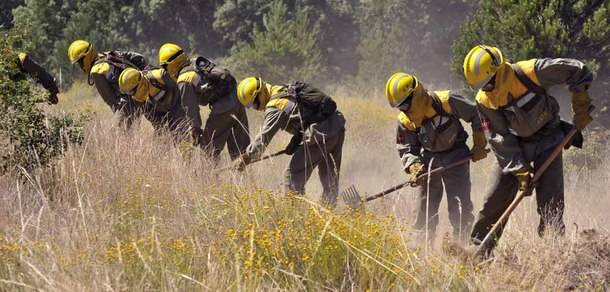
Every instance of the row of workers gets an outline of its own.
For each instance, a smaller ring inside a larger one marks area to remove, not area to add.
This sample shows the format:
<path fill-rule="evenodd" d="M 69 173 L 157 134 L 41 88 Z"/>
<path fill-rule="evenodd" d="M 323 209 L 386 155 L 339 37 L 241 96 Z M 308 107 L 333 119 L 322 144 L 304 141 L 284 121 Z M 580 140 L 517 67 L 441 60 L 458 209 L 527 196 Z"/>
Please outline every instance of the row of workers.
<path fill-rule="evenodd" d="M 591 121 L 591 100 L 587 92 L 594 77 L 582 61 L 563 58 L 542 58 L 510 63 L 497 48 L 480 44 L 469 52 L 464 61 L 464 75 L 468 84 L 476 91 L 475 102 L 449 91 L 428 90 L 418 78 L 407 73 L 394 73 L 387 82 L 385 94 L 391 107 L 399 110 L 396 143 L 404 169 L 413 185 L 419 186 L 419 204 L 415 228 L 434 234 L 438 221 L 438 210 L 444 191 L 447 195 L 450 221 L 457 239 L 470 231 L 471 242 L 478 245 L 520 191 L 535 190 L 539 216 L 538 233 L 542 236 L 551 226 L 559 235 L 564 233 L 563 212 L 565 207 L 562 158 L 556 158 L 534 186 L 529 186 L 533 174 L 545 161 L 571 128 L 584 129 Z M 337 200 L 342 148 L 345 135 L 345 120 L 332 98 L 309 84 L 297 82 L 285 85 L 272 85 L 257 77 L 247 77 L 238 84 L 229 71 L 200 56 L 191 58 L 176 44 L 164 44 L 159 51 L 159 67 L 149 65 L 141 54 L 120 51 L 96 52 L 88 41 L 77 40 L 70 46 L 68 55 L 88 76 L 89 83 L 95 86 L 105 102 L 121 117 L 121 122 L 128 127 L 139 114 L 144 114 L 157 130 L 167 129 L 179 133 L 185 128 L 189 130 L 195 144 L 205 149 L 216 159 L 226 144 L 236 169 L 242 169 L 251 162 L 260 158 L 275 134 L 282 129 L 294 136 L 284 152 L 292 156 L 285 175 L 287 191 L 303 193 L 305 184 L 314 169 L 318 168 L 323 188 L 322 202 L 333 207 Z M 474 162 L 484 159 L 489 152 L 489 145 L 497 161 L 489 191 L 475 221 L 471 197 L 470 164 L 466 163 L 423 180 L 421 175 L 429 169 L 451 164 L 468 157 Z M 555 85 L 567 85 L 572 94 L 573 121 L 569 123 L 560 119 L 558 101 L 548 94 L 548 88 Z M 264 112 L 265 117 L 261 132 L 250 141 L 245 107 Z M 199 109 L 207 104 L 211 112 L 203 130 Z M 460 120 L 472 127 L 473 147 L 466 146 L 468 136 Z M 485 249 L 492 252 L 502 227 Z M 26 55 L 20 55 L 19 61 L 23 71 L 27 66 Z M 57 86 L 46 85 L 52 92 L 56 103 Z M 33 73 L 40 80 L 49 74 Z M 41 70 L 32 60 L 29 67 Z"/>

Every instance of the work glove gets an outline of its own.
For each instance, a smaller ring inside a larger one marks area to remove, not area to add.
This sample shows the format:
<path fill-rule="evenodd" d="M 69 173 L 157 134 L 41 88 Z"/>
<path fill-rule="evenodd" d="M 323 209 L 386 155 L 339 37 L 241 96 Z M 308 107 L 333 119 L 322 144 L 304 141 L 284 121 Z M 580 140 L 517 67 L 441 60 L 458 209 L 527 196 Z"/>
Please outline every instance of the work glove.
<path fill-rule="evenodd" d="M 58 103 L 58 99 L 57 95 L 59 91 L 57 90 L 59 89 L 52 89 L 51 91 L 50 89 L 49 95 L 47 99 L 48 99 L 49 103 L 54 105 Z"/>
<path fill-rule="evenodd" d="M 191 130 L 191 133 L 193 141 L 193 145 L 196 146 L 201 146 L 203 137 L 203 131 L 201 128 L 197 127 L 193 127 Z"/>
<path fill-rule="evenodd" d="M 232 168 L 240 172 L 244 171 L 246 166 L 250 163 L 251 160 L 248 154 L 243 154 L 233 162 L 233 164 Z"/>
<path fill-rule="evenodd" d="M 574 124 L 578 130 L 583 130 L 588 124 L 592 122 L 592 118 L 590 114 L 591 100 L 587 91 L 582 91 L 580 92 L 574 92 L 572 96 L 572 108 L 574 113 L 573 120 Z"/>
<path fill-rule="evenodd" d="M 296 151 L 297 149 L 300 145 L 302 141 L 302 134 L 293 135 L 289 143 L 284 150 L 284 153 L 288 155 L 293 155 Z"/>
<path fill-rule="evenodd" d="M 518 187 L 519 191 L 524 192 L 526 196 L 532 195 L 532 191 L 533 187 L 529 186 L 533 175 L 532 170 L 528 167 L 525 166 L 520 169 L 512 173 L 514 174 L 518 181 Z"/>
<path fill-rule="evenodd" d="M 487 141 L 485 136 L 483 132 L 481 131 L 473 131 L 473 146 L 471 150 L 471 160 L 474 162 L 484 159 L 485 159 L 490 150 L 486 148 L 487 144 Z"/>
<path fill-rule="evenodd" d="M 409 166 L 407 170 L 409 175 L 409 182 L 412 187 L 421 186 L 425 184 L 426 178 L 427 177 L 419 177 L 424 171 L 424 166 L 421 162 L 417 161 L 416 161 Z"/>

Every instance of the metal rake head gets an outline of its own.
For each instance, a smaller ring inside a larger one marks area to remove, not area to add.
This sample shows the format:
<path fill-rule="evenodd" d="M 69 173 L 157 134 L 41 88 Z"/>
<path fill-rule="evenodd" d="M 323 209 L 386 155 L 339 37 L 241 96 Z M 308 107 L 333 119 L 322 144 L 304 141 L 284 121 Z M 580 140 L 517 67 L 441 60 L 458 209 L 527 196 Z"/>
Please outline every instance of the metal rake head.
<path fill-rule="evenodd" d="M 354 185 L 350 185 L 349 187 L 344 190 L 341 194 L 342 197 L 344 201 L 350 208 L 355 210 L 359 209 L 362 205 L 362 200 L 360 196 L 358 191 Z"/>

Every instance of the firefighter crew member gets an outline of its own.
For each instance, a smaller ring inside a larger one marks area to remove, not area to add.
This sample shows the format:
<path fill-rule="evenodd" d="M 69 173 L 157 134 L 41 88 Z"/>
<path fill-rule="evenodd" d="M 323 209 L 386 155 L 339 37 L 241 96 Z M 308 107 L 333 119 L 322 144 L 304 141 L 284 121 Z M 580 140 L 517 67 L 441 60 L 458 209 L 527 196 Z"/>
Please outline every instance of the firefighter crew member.
<path fill-rule="evenodd" d="M 317 89 L 305 83 L 297 82 L 293 84 L 280 86 L 268 84 L 258 77 L 249 77 L 240 82 L 237 89 L 240 102 L 247 107 L 259 111 L 265 111 L 264 123 L 260 132 L 248 147 L 245 153 L 235 164 L 238 169 L 242 169 L 253 160 L 259 158 L 276 133 L 281 129 L 293 135 L 292 139 L 284 151 L 287 155 L 292 155 L 289 165 L 285 172 L 285 183 L 286 191 L 291 193 L 304 194 L 306 183 L 313 171 L 317 166 L 323 189 L 322 204 L 331 207 L 336 206 L 343 143 L 345 135 L 345 120 L 341 112 L 337 110 L 335 102 L 328 96 Z"/>
<path fill-rule="evenodd" d="M 146 110 L 144 113 L 145 117 L 150 121 L 157 133 L 165 129 L 172 131 L 179 141 L 183 138 L 183 130 L 186 126 L 187 121 L 185 112 L 180 101 L 180 93 L 176 83 L 163 68 L 159 68 L 141 71 L 133 68 L 128 68 L 123 71 L 119 77 L 119 87 L 122 93 L 126 94 L 139 103 L 145 104 Z"/>
<path fill-rule="evenodd" d="M 43 86 L 47 90 L 49 94 L 47 98 L 50 104 L 58 104 L 58 99 L 57 95 L 59 92 L 55 79 L 41 66 L 27 54 L 22 52 L 17 55 L 16 63 L 20 71 L 32 77 L 35 81 Z"/>
<path fill-rule="evenodd" d="M 555 59 L 545 58 L 522 61 L 512 64 L 507 61 L 499 49 L 491 46 L 480 45 L 473 48 L 466 56 L 463 67 L 466 81 L 473 89 L 477 90 L 476 99 L 485 123 L 490 122 L 488 139 L 497 159 L 498 166 L 495 171 L 494 180 L 473 228 L 471 236 L 474 244 L 479 244 L 514 199 L 518 191 L 529 191 L 532 175 L 543 163 L 564 137 L 566 129 L 573 126 L 561 121 L 559 115 L 559 105 L 555 98 L 547 94 L 547 88 L 556 85 L 568 85 L 572 94 L 573 124 L 579 130 L 584 129 L 592 120 L 589 112 L 591 108 L 591 100 L 587 92 L 593 78 L 592 74 L 582 61 L 561 58 Z M 565 227 L 563 222 L 564 202 L 564 192 L 562 159 L 561 155 L 553 161 L 534 187 L 536 191 L 537 210 L 540 216 L 538 231 L 540 237 L 550 228 L 563 235 Z M 488 256 L 493 250 L 504 226 L 500 226 L 499 231 L 488 246 L 483 247 Z"/>
<path fill-rule="evenodd" d="M 177 44 L 167 43 L 160 48 L 159 55 L 159 62 L 177 82 L 180 91 L 182 104 L 190 121 L 191 133 L 195 144 L 207 150 L 212 156 L 216 162 L 226 144 L 232 161 L 239 157 L 250 143 L 248 120 L 244 106 L 238 100 L 236 94 L 236 81 L 229 71 L 216 65 L 204 57 L 198 56 L 189 60 L 186 53 Z M 203 130 L 199 106 L 208 106 L 211 110 Z"/>
<path fill-rule="evenodd" d="M 386 96 L 391 107 L 399 110 L 396 142 L 399 155 L 402 161 L 404 171 L 408 174 L 411 184 L 418 187 L 419 199 L 415 228 L 423 233 L 427 225 L 429 234 L 428 241 L 432 243 L 439 219 L 438 211 L 443 195 L 443 184 L 447 195 L 449 218 L 453 228 L 453 237 L 458 240 L 464 240 L 468 238 L 473 220 L 473 205 L 471 199 L 470 165 L 468 161 L 460 165 L 429 177 L 429 191 L 426 177 L 421 175 L 431 169 L 451 164 L 470 157 L 473 162 L 484 159 L 489 151 L 486 147 L 486 139 L 480 128 L 480 121 L 475 103 L 448 91 L 428 91 L 415 76 L 405 73 L 394 73 L 386 83 Z M 466 144 L 468 136 L 461 123 L 460 119 L 471 124 L 473 136 L 473 146 L 470 150 Z"/>
<path fill-rule="evenodd" d="M 88 76 L 88 85 L 95 85 L 98 92 L 104 101 L 111 109 L 114 113 L 118 113 L 120 125 L 126 128 L 130 128 L 134 121 L 141 115 L 142 105 L 137 103 L 127 96 L 121 93 L 118 84 L 118 78 L 123 70 L 130 67 L 142 70 L 147 66 L 147 61 L 142 55 L 134 52 L 122 51 L 111 51 L 99 53 L 94 50 L 93 46 L 89 42 L 82 40 L 76 40 L 69 46 L 68 53 L 68 57 L 73 64 L 77 62 L 79 66 Z"/>

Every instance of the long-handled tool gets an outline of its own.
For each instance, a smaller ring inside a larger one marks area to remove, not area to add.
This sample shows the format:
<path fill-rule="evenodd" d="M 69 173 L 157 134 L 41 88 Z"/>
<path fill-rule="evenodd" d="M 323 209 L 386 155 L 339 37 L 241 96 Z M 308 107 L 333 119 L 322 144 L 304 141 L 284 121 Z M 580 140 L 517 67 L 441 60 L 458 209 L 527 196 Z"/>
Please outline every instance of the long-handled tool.
<path fill-rule="evenodd" d="M 505 224 L 509 217 L 523 199 L 533 191 L 531 186 L 533 186 L 540 178 L 550 165 L 561 153 L 566 145 L 571 142 L 572 139 L 578 131 L 574 126 L 570 131 L 544 162 L 540 168 L 535 173 L 530 183 L 530 188 L 527 190 L 519 192 L 513 201 L 493 226 L 481 242 L 476 253 L 478 255 L 482 254 L 486 250 L 486 246 L 495 234 L 499 228 Z"/>
<path fill-rule="evenodd" d="M 260 158 L 251 160 L 249 164 L 251 164 L 263 161 L 274 157 L 282 155 L 286 153 L 285 150 L 281 150 L 281 151 L 268 155 L 262 156 Z M 225 167 L 218 169 L 218 171 L 224 171 L 229 170 L 233 168 L 233 166 L 229 166 Z"/>
<path fill-rule="evenodd" d="M 360 208 L 364 203 L 377 199 L 401 189 L 412 184 L 412 182 L 404 182 L 399 184 L 373 195 L 364 198 L 361 198 L 358 191 L 354 185 L 350 186 L 345 190 L 341 194 L 345 203 L 351 208 L 356 210 Z M 437 173 L 450 169 L 454 168 L 468 162 L 471 158 L 469 157 L 445 166 L 439 167 L 434 169 L 429 172 L 422 174 L 418 176 L 417 180 L 419 180 Z"/>

